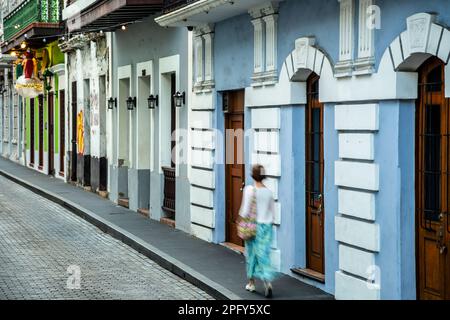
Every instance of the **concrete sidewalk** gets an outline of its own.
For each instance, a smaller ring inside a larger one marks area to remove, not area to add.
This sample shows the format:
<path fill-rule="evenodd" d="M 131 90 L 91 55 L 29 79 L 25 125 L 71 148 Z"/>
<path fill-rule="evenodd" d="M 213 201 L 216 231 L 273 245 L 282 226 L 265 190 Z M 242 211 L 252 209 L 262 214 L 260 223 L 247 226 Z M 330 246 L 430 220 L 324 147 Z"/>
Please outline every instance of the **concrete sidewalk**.
<path fill-rule="evenodd" d="M 244 286 L 246 282 L 244 257 L 222 246 L 205 242 L 173 228 L 153 220 L 147 219 L 132 211 L 117 205 L 106 199 L 60 180 L 40 173 L 0 157 L 0 174 L 40 195 L 61 205 L 150 258 L 162 266 L 207 292 L 217 299 L 264 299 L 262 286 L 259 282 L 257 286 L 258 293 L 253 294 L 245 291 Z M 291 277 L 284 275 L 274 282 L 274 299 L 334 299 L 331 295 Z"/>

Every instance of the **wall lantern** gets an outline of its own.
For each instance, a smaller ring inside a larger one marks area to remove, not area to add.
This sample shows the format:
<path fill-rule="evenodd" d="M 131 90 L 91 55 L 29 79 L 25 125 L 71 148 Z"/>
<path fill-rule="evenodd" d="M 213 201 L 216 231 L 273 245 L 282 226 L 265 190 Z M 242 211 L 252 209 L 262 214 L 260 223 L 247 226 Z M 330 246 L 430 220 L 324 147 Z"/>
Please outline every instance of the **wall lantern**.
<path fill-rule="evenodd" d="M 51 82 L 52 78 L 54 75 L 55 74 L 48 69 L 46 69 L 43 73 L 42 75 L 44 79 L 45 90 L 50 91 L 52 89 Z"/>
<path fill-rule="evenodd" d="M 132 98 L 133 97 L 129 97 L 126 101 L 128 111 L 129 110 L 133 110 L 136 106 L 136 97 Z"/>
<path fill-rule="evenodd" d="M 179 108 L 180 107 L 182 107 L 185 103 L 185 92 L 181 93 L 180 92 L 176 92 L 173 97 L 174 98 L 175 106 Z"/>
<path fill-rule="evenodd" d="M 112 97 L 108 99 L 108 109 L 112 110 L 114 107 L 117 108 L 117 98 L 112 98 Z"/>
<path fill-rule="evenodd" d="M 148 102 L 148 108 L 153 110 L 156 106 L 157 108 L 159 103 L 159 99 L 158 95 L 154 96 L 155 95 L 150 95 L 147 100 Z"/>

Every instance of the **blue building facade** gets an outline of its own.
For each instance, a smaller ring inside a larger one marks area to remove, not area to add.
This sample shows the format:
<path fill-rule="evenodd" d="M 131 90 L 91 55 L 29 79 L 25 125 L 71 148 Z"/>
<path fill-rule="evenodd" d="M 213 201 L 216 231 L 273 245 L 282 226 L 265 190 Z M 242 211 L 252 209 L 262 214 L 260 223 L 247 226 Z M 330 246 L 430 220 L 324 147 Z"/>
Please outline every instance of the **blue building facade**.
<path fill-rule="evenodd" d="M 155 21 L 163 26 L 193 27 L 193 89 L 189 105 L 190 161 L 188 172 L 190 189 L 191 233 L 210 242 L 242 245 L 232 236 L 239 199 L 239 185 L 251 183 L 249 172 L 252 164 L 259 163 L 266 167 L 266 185 L 274 192 L 277 214 L 272 254 L 275 266 L 282 272 L 312 284 L 342 299 L 395 299 L 450 298 L 449 218 L 447 210 L 445 143 L 447 107 L 450 95 L 450 14 L 447 1 L 386 1 L 380 0 L 302 1 L 219 1 L 198 1 L 167 12 Z M 242 141 L 243 159 L 243 165 L 228 162 L 227 129 L 235 129 L 233 141 Z M 242 129 L 242 138 L 235 130 Z"/>

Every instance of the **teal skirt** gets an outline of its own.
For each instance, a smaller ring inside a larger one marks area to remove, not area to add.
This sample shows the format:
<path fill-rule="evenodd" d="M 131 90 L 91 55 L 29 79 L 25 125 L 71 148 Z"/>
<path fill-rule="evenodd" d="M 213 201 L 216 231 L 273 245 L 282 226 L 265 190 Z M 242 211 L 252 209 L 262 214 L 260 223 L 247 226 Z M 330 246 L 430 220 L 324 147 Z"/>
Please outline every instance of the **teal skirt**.
<path fill-rule="evenodd" d="M 272 226 L 271 224 L 257 224 L 257 230 L 256 237 L 249 241 L 245 241 L 246 257 L 246 263 L 247 277 L 250 279 L 257 278 L 266 281 L 272 281 L 275 277 L 276 273 L 273 267 L 271 259 L 271 247 L 273 235 Z"/>

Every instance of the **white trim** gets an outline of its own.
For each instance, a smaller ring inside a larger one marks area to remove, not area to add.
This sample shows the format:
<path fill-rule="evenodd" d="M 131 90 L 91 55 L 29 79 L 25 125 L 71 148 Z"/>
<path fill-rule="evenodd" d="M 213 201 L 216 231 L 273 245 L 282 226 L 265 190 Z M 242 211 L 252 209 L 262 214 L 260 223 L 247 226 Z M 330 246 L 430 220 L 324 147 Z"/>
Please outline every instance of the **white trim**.
<path fill-rule="evenodd" d="M 205 81 L 214 81 L 214 34 L 215 33 L 212 32 L 202 35 L 204 42 L 205 47 L 204 56 L 205 61 L 204 62 L 204 71 Z"/>
<path fill-rule="evenodd" d="M 154 160 L 154 110 L 149 110 L 148 108 L 147 99 L 150 94 L 154 94 L 154 81 L 153 60 L 137 63 L 136 68 L 136 91 L 137 107 L 135 111 L 137 116 L 136 119 L 136 147 L 135 151 L 136 167 L 138 169 L 149 169 L 153 172 Z M 150 87 L 148 92 L 144 94 L 144 101 L 140 101 L 141 92 L 140 91 L 140 78 L 142 78 L 145 69 L 145 77 L 150 77 Z M 141 151 L 142 150 L 139 146 L 141 138 L 145 142 L 148 137 L 149 143 L 144 143 L 144 149 L 148 149 L 148 155 L 149 159 L 143 160 L 146 163 L 141 163 L 140 159 Z M 150 136 L 143 138 L 141 133 L 145 133 Z"/>
<path fill-rule="evenodd" d="M 354 42 L 354 0 L 339 0 L 340 4 L 340 20 L 339 43 L 339 61 L 335 67 L 337 76 L 351 76 L 353 60 Z"/>
<path fill-rule="evenodd" d="M 195 81 L 196 83 L 200 83 L 204 80 L 203 63 L 203 38 L 201 35 L 197 35 L 199 36 L 196 36 L 194 41 L 195 45 Z"/>
<path fill-rule="evenodd" d="M 358 55 L 357 59 L 354 63 L 354 69 L 355 69 L 353 74 L 358 75 L 370 74 L 374 72 L 375 59 L 374 56 L 375 47 L 374 40 L 375 30 L 375 26 L 369 25 L 370 21 L 369 20 L 372 16 L 373 0 L 359 0 L 359 28 L 358 51 Z"/>
<path fill-rule="evenodd" d="M 159 105 L 158 109 L 159 113 L 159 155 L 159 173 L 163 174 L 162 166 L 169 165 L 170 167 L 171 159 L 171 152 L 168 156 L 166 151 L 163 153 L 164 148 L 168 148 L 170 151 L 171 137 L 167 138 L 165 135 L 163 138 L 163 118 L 169 114 L 169 124 L 170 122 L 170 110 L 171 106 L 167 104 L 166 98 L 170 96 L 171 88 L 166 86 L 165 81 L 163 81 L 163 77 L 165 74 L 174 73 L 176 74 L 176 91 L 183 91 L 180 87 L 180 55 L 174 55 L 169 57 L 159 58 Z M 179 111 L 177 108 L 176 113 L 176 128 L 179 128 Z M 176 176 L 179 176 L 179 165 L 177 162 L 175 165 Z M 179 141 L 179 135 L 175 138 Z M 177 143 L 175 148 L 179 148 Z M 187 107 L 187 103 L 183 108 Z M 170 129 L 170 123 L 169 125 L 169 131 Z"/>
<path fill-rule="evenodd" d="M 425 59 L 431 55 L 426 50 L 421 54 L 412 55 L 409 46 L 409 33 L 405 31 L 397 38 L 385 51 L 379 64 L 377 72 L 365 77 L 357 76 L 338 78 L 334 72 L 333 67 L 326 54 L 314 47 L 314 38 L 300 38 L 295 41 L 295 50 L 290 53 L 286 59 L 279 74 L 278 83 L 270 87 L 246 87 L 245 103 L 248 107 L 295 105 L 306 103 L 306 86 L 305 82 L 309 74 L 313 71 L 320 75 L 320 93 L 319 100 L 324 103 L 337 102 L 348 102 L 374 100 L 378 100 L 417 99 L 417 90 L 418 76 L 416 70 Z M 439 32 L 430 32 L 432 38 L 429 42 L 427 33 L 419 33 L 427 37 L 426 44 L 430 43 L 440 58 L 450 57 L 450 30 L 443 29 L 440 44 L 437 49 L 435 37 Z M 445 69 L 447 83 L 450 83 L 450 68 L 448 63 Z M 450 97 L 450 85 L 446 84 L 445 92 L 446 97 Z M 321 55 L 324 56 L 322 65 L 320 68 Z M 417 41 L 425 43 L 423 39 Z M 390 59 L 392 54 L 394 62 Z M 420 36 L 415 34 L 414 38 Z M 403 49 L 403 57 L 401 53 Z"/>
<path fill-rule="evenodd" d="M 368 11 L 373 4 L 373 0 L 359 0 L 359 28 L 358 51 L 358 59 L 365 58 L 369 58 L 373 57 L 374 53 L 374 28 L 370 28 L 368 25 Z"/>
<path fill-rule="evenodd" d="M 119 135 L 125 131 L 121 129 L 120 125 L 121 123 L 121 117 L 120 115 L 122 111 L 122 117 L 125 117 L 124 121 L 127 122 L 127 127 L 126 132 L 130 130 L 129 126 L 130 124 L 129 116 L 129 112 L 123 102 L 127 97 L 121 97 L 120 91 L 120 80 L 129 79 L 129 91 L 128 96 L 131 96 L 133 84 L 132 83 L 132 65 L 125 65 L 117 68 L 117 107 L 116 111 L 117 113 L 116 122 L 117 120 L 116 126 L 115 133 L 117 137 L 116 142 L 116 146 L 117 150 L 116 157 L 114 161 L 117 166 L 119 166 L 118 162 L 120 158 L 120 143 L 122 140 Z M 129 135 L 128 137 L 128 141 L 124 142 L 127 144 L 128 151 L 126 155 L 128 158 L 130 153 L 129 144 Z M 122 159 L 124 160 L 123 166 L 129 166 L 129 159 Z M 120 105 L 122 101 L 122 106 Z"/>
<path fill-rule="evenodd" d="M 64 75 L 65 71 L 65 65 L 64 63 L 60 63 L 60 64 L 55 65 L 49 68 L 50 71 L 54 73 L 58 74 L 58 76 L 60 76 Z"/>
<path fill-rule="evenodd" d="M 277 38 L 278 14 L 273 14 L 268 16 L 263 17 L 266 26 L 265 30 L 266 34 L 265 35 L 266 44 L 265 51 L 266 49 L 265 60 L 265 71 L 269 72 L 270 71 L 277 71 L 277 46 L 278 48 Z"/>
<path fill-rule="evenodd" d="M 131 79 L 132 69 L 131 71 L 132 67 L 131 65 L 125 65 L 127 66 L 122 66 L 118 67 L 117 71 L 118 75 L 118 80 L 129 78 Z M 130 92 L 131 94 L 131 90 L 130 88 Z"/>
<path fill-rule="evenodd" d="M 258 18 L 256 19 L 250 20 L 254 27 L 254 73 L 264 72 L 264 53 L 263 49 L 264 37 L 263 28 L 264 30 L 264 23 L 262 19 L 263 18 Z"/>

